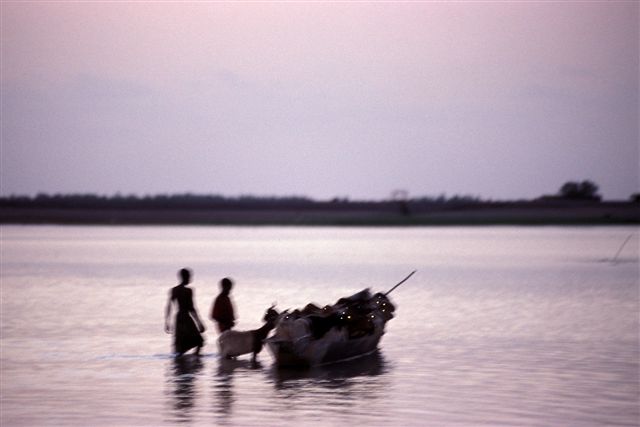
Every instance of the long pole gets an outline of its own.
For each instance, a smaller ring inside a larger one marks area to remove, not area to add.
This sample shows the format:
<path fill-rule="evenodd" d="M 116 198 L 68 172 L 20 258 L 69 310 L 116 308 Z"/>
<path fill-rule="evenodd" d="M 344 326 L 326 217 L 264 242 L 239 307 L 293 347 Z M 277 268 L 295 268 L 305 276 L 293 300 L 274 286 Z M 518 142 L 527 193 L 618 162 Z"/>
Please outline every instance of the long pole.
<path fill-rule="evenodd" d="M 616 263 L 617 261 L 618 256 L 619 256 L 623 249 L 630 239 L 631 239 L 632 235 L 629 235 L 620 247 L 613 259 L 612 262 L 612 263 Z"/>
<path fill-rule="evenodd" d="M 408 280 L 413 274 L 417 272 L 417 270 L 415 270 L 413 271 L 401 281 L 384 294 L 386 296 L 389 294 L 399 286 Z"/>

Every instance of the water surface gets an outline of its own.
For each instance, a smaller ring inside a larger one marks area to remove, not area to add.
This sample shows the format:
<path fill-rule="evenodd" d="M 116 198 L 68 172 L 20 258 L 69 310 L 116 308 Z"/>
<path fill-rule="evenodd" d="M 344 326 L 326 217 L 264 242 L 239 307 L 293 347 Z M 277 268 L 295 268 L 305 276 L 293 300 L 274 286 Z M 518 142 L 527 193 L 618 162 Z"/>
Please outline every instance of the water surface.
<path fill-rule="evenodd" d="M 332 228 L 261 227 L 107 227 L 1 226 L 1 336 L 0 425 L 235 425 L 378 425 L 635 426 L 639 424 L 638 231 L 636 227 L 566 227 Z M 174 359 L 171 355 L 171 338 L 163 333 L 163 312 L 169 288 L 177 283 L 177 269 L 186 266 L 193 268 L 196 305 L 206 319 L 220 278 L 228 275 L 237 281 L 233 296 L 242 330 L 258 327 L 264 310 L 275 301 L 280 309 L 301 307 L 311 301 L 324 305 L 362 289 L 387 290 L 415 268 L 419 273 L 391 294 L 398 308 L 397 317 L 390 322 L 377 354 L 356 361 L 303 371 L 278 371 L 265 349 L 255 367 L 245 358 L 230 362 L 218 359 L 213 325 L 209 322 L 203 358 Z M 629 234 L 633 236 L 613 263 L 617 250 Z"/>

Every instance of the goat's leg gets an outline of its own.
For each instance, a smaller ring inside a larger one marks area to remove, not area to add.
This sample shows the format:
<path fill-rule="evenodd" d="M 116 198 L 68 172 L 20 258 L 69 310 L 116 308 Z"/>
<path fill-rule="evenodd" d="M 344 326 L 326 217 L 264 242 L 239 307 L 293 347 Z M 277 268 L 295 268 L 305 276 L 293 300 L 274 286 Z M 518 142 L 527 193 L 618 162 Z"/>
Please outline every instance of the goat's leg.
<path fill-rule="evenodd" d="M 254 331 L 252 339 L 252 362 L 255 363 L 257 355 L 260 352 L 262 345 L 259 335 Z"/>

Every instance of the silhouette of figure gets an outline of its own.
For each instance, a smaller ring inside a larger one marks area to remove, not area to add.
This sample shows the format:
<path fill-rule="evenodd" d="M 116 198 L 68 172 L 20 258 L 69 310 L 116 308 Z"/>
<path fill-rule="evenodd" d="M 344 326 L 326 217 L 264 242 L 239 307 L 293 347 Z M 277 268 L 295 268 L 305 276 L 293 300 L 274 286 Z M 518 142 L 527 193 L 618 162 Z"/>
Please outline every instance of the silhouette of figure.
<path fill-rule="evenodd" d="M 235 325 L 235 321 L 234 310 L 229 295 L 233 285 L 233 282 L 228 278 L 223 278 L 220 283 L 221 291 L 214 301 L 210 318 L 217 323 L 218 329 L 220 333 L 230 329 Z"/>
<path fill-rule="evenodd" d="M 187 287 L 191 280 L 191 271 L 183 267 L 178 273 L 181 283 L 170 290 L 169 297 L 166 308 L 165 323 L 165 331 L 171 334 L 170 319 L 172 304 L 175 300 L 177 304 L 177 310 L 174 327 L 174 350 L 180 356 L 192 348 L 196 348 L 196 354 L 199 354 L 204 342 L 201 333 L 206 330 L 200 319 L 193 303 L 193 293 L 192 289 Z"/>

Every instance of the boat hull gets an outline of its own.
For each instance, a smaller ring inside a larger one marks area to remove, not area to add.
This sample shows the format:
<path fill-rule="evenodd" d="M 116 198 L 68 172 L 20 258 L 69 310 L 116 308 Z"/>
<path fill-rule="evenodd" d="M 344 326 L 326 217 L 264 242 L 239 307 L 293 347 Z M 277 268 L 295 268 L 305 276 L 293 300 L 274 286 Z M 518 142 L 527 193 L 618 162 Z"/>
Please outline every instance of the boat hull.
<path fill-rule="evenodd" d="M 345 334 L 337 335 L 331 335 L 319 340 L 302 339 L 297 341 L 279 340 L 274 337 L 265 341 L 274 359 L 277 366 L 284 367 L 306 367 L 332 363 L 351 359 L 367 355 L 376 351 L 384 331 L 376 331 L 371 334 L 355 338 L 349 338 Z"/>
<path fill-rule="evenodd" d="M 286 311 L 281 313 L 275 328 L 274 335 L 265 341 L 278 366 L 315 366 L 360 357 L 374 352 L 385 332 L 385 324 L 394 317 L 395 306 L 390 302 L 386 294 L 378 293 L 372 296 L 368 288 L 350 296 L 339 299 L 334 305 L 321 308 L 313 304 L 309 304 L 301 310 L 297 309 L 290 313 Z"/>

